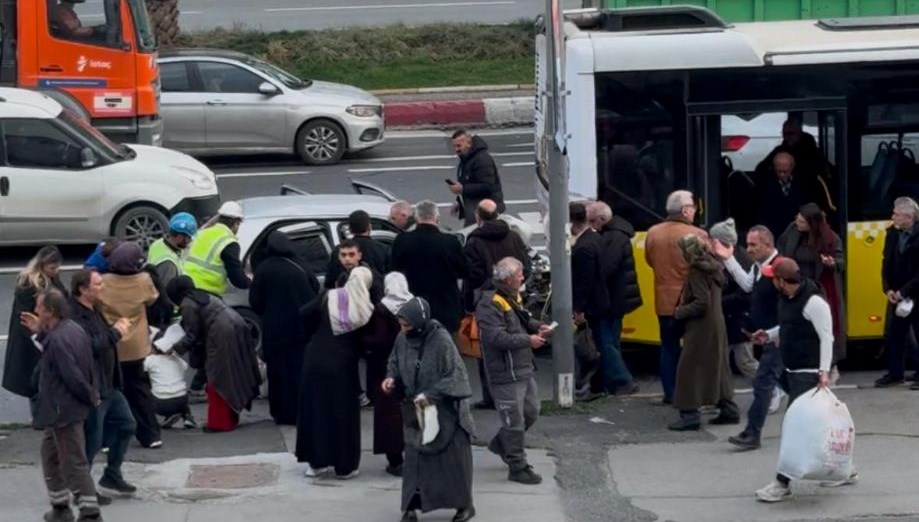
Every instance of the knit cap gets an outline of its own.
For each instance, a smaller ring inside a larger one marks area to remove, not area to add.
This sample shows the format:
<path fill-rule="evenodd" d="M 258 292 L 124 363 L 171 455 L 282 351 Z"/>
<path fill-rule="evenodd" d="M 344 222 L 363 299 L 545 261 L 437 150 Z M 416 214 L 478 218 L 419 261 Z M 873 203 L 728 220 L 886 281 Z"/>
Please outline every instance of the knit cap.
<path fill-rule="evenodd" d="M 711 228 L 709 233 L 712 238 L 718 240 L 722 243 L 729 246 L 736 246 L 738 240 L 738 236 L 734 219 L 729 217 L 727 220 L 714 224 Z"/>

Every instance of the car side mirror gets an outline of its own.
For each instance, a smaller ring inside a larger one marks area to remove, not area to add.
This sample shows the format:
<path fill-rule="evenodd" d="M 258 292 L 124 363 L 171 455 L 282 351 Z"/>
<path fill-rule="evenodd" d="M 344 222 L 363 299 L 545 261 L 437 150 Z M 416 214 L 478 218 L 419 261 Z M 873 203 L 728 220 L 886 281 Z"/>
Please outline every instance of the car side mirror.
<path fill-rule="evenodd" d="M 280 94 L 280 91 L 277 86 L 269 82 L 263 82 L 258 86 L 258 90 L 260 94 L 267 96 L 274 96 Z"/>
<path fill-rule="evenodd" d="M 95 167 L 97 163 L 96 155 L 92 149 L 88 147 L 84 147 L 80 153 L 80 159 L 81 167 L 87 169 Z"/>

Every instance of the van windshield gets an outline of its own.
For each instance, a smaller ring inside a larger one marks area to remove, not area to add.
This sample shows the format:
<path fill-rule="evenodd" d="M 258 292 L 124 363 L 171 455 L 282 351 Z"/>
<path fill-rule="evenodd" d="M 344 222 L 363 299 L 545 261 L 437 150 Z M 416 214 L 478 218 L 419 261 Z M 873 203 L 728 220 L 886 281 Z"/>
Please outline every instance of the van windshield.
<path fill-rule="evenodd" d="M 133 158 L 135 154 L 132 150 L 125 146 L 117 144 L 112 141 L 101 132 L 90 124 L 83 118 L 75 114 L 68 109 L 64 109 L 58 117 L 65 125 L 81 136 L 94 148 L 99 152 L 118 160 L 124 160 Z"/>

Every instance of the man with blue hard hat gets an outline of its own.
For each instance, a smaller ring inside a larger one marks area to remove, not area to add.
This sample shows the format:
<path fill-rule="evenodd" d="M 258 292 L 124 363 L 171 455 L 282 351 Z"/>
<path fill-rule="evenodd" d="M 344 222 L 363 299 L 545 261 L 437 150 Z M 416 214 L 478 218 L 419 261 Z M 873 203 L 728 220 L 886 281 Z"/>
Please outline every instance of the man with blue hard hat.
<path fill-rule="evenodd" d="M 155 268 L 160 284 L 164 287 L 173 279 L 183 274 L 183 265 L 186 252 L 197 232 L 198 227 L 196 218 L 188 212 L 180 212 L 171 217 L 169 224 L 169 230 L 165 236 L 152 243 L 148 252 L 148 264 Z"/>

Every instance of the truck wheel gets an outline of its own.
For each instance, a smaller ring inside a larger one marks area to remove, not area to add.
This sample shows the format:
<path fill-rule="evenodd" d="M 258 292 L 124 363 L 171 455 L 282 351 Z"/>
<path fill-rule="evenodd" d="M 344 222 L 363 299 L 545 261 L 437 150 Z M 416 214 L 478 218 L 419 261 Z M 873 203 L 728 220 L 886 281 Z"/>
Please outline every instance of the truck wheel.
<path fill-rule="evenodd" d="M 320 119 L 309 122 L 298 131 L 296 139 L 296 150 L 306 164 L 319 166 L 335 164 L 339 162 L 344 155 L 347 143 L 346 135 L 339 125 L 329 120 Z"/>
<path fill-rule="evenodd" d="M 124 240 L 138 242 L 146 249 L 155 241 L 164 235 L 168 229 L 168 217 L 155 207 L 142 205 L 129 208 L 118 216 L 113 227 L 114 235 Z"/>

